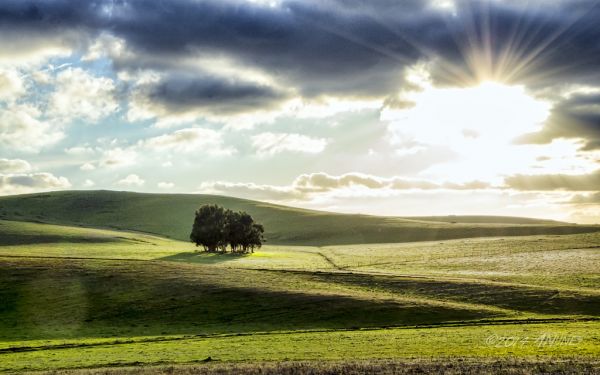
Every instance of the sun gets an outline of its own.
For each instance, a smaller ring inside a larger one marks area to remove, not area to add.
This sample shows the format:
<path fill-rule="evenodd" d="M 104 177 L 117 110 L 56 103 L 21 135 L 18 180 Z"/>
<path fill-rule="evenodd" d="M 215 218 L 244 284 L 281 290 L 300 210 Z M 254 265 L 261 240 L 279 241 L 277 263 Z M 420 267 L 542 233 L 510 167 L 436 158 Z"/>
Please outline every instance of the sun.
<path fill-rule="evenodd" d="M 412 95 L 410 99 L 416 105 L 404 113 L 404 121 L 407 126 L 414 127 L 413 131 L 419 140 L 430 143 L 440 143 L 463 147 L 471 143 L 508 143 L 518 136 L 539 130 L 550 114 L 551 105 L 528 94 L 523 86 L 511 86 L 496 82 L 486 81 L 474 87 L 460 88 L 437 88 L 429 87 Z"/>
<path fill-rule="evenodd" d="M 490 177 L 513 172 L 516 166 L 520 166 L 530 162 L 531 156 L 524 147 L 516 147 L 515 142 L 520 136 L 540 130 L 549 117 L 553 104 L 530 95 L 524 86 L 506 84 L 494 81 L 484 81 L 472 87 L 436 87 L 426 82 L 421 85 L 422 89 L 406 95 L 406 99 L 415 105 L 409 108 L 388 111 L 385 115 L 386 119 L 391 121 L 393 130 L 396 137 L 414 145 L 433 146 L 449 149 L 456 155 L 452 160 L 460 165 L 457 171 L 452 172 L 454 177 L 462 177 L 466 179 Z M 447 165 L 443 165 L 446 171 L 452 171 Z"/>

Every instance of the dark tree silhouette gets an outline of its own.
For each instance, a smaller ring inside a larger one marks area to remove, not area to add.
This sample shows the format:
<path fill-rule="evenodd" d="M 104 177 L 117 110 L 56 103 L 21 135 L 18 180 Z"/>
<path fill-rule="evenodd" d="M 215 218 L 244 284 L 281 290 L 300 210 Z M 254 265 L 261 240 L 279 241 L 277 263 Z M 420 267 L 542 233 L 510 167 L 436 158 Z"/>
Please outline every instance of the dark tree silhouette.
<path fill-rule="evenodd" d="M 265 240 L 263 226 L 254 222 L 253 218 L 245 212 L 235 212 L 228 210 L 216 205 L 205 205 L 196 211 L 195 219 L 190 238 L 197 246 L 203 246 L 204 250 L 208 252 L 225 252 L 229 244 L 233 253 L 241 253 L 254 252 L 255 248 L 260 248 Z"/>
<path fill-rule="evenodd" d="M 210 252 L 225 251 L 228 243 L 225 231 L 228 219 L 229 212 L 217 205 L 205 205 L 196 210 L 195 218 L 190 238 L 197 246 L 203 246 L 205 251 Z"/>
<path fill-rule="evenodd" d="M 247 238 L 246 248 L 244 248 L 244 252 L 250 251 L 253 252 L 255 248 L 260 248 L 265 241 L 264 236 L 264 229 L 263 225 L 259 224 L 253 223 L 249 232 Z"/>

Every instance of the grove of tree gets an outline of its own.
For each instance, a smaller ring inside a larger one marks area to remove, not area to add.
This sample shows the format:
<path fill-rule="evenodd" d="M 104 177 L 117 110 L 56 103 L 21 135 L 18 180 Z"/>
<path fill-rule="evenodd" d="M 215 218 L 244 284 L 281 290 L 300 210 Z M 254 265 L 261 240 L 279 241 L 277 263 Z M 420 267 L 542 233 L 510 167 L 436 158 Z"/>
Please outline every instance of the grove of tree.
<path fill-rule="evenodd" d="M 255 249 L 261 247 L 264 241 L 264 229 L 262 225 L 255 223 L 252 217 L 245 212 L 235 212 L 216 205 L 203 205 L 195 212 L 195 218 L 190 238 L 192 242 L 198 246 L 202 246 L 205 252 L 217 252 L 226 253 L 229 246 L 232 253 L 243 253 L 254 252 Z"/>

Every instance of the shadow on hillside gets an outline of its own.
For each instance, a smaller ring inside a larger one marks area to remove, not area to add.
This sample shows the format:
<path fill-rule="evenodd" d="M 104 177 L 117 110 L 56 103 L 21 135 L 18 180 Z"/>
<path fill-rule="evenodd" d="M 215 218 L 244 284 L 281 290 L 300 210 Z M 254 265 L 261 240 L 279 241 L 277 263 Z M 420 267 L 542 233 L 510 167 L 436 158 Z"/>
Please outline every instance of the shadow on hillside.
<path fill-rule="evenodd" d="M 385 299 L 367 299 L 313 290 L 309 284 L 297 290 L 272 290 L 269 285 L 287 282 L 287 275 L 277 275 L 214 267 L 182 268 L 164 263 L 71 261 L 41 260 L 0 261 L 0 340 L 50 339 L 76 337 L 115 337 L 181 334 L 242 333 L 289 330 L 331 329 L 444 323 L 450 321 L 466 321 L 493 317 L 489 312 L 461 309 L 450 306 L 422 305 Z"/>
<path fill-rule="evenodd" d="M 232 261 L 246 257 L 251 254 L 233 254 L 229 253 L 221 254 L 216 253 L 194 252 L 184 252 L 157 259 L 160 260 L 191 263 L 206 264 L 217 264 Z"/>
<path fill-rule="evenodd" d="M 380 288 L 395 293 L 422 296 L 429 298 L 494 306 L 518 311 L 554 315 L 583 315 L 600 317 L 600 296 L 593 294 L 588 294 L 555 290 L 548 288 L 543 288 L 484 283 L 437 280 L 428 280 L 359 274 L 336 274 L 334 275 L 311 275 L 312 278 L 317 280 L 366 287 L 376 285 Z"/>
<path fill-rule="evenodd" d="M 104 243 L 119 242 L 120 239 L 111 237 L 77 236 L 44 235 L 31 234 L 33 235 L 18 233 L 20 234 L 2 234 L 0 237 L 0 246 L 28 245 L 58 243 Z"/>

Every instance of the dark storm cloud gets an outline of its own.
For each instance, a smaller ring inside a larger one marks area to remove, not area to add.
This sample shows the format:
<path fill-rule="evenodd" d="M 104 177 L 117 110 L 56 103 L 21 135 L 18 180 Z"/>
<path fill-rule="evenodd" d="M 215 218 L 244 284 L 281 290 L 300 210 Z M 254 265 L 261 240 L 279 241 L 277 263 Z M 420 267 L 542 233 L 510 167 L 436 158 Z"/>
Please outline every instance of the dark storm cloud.
<path fill-rule="evenodd" d="M 78 26 L 85 23 L 81 21 L 94 19 L 94 7 L 99 2 L 83 2 L 62 0 L 48 1 L 29 1 L 7 0 L 2 2 L 0 9 L 0 24 L 4 27 L 11 27 L 30 31 L 43 30 L 54 30 L 61 27 L 67 27 Z"/>
<path fill-rule="evenodd" d="M 194 109 L 206 107 L 212 111 L 223 112 L 240 112 L 246 110 L 258 108 L 269 108 L 285 98 L 285 94 L 279 92 L 269 87 L 256 84 L 223 79 L 217 79 L 209 76 L 201 77 L 182 75 L 174 75 L 146 88 L 146 94 L 150 100 L 164 104 L 171 112 L 183 112 Z"/>
<path fill-rule="evenodd" d="M 576 66 L 580 72 L 582 67 L 597 64 L 600 32 L 597 27 L 598 12 L 591 1 L 556 2 L 562 6 L 549 7 L 551 11 L 542 10 L 540 1 L 525 9 L 514 2 L 458 1 L 456 15 L 432 9 L 427 1 L 370 1 L 348 0 L 313 1 L 284 1 L 277 7 L 260 6 L 249 2 L 228 0 L 200 1 L 183 0 L 161 1 L 148 0 L 44 1 L 7 0 L 0 5 L 0 22 L 14 27 L 46 30 L 73 27 L 94 31 L 108 31 L 123 38 L 138 51 L 169 56 L 189 53 L 194 47 L 230 53 L 246 60 L 305 78 L 322 78 L 391 69 L 430 55 L 436 55 L 461 65 L 462 51 L 472 42 L 483 44 L 484 39 L 489 39 L 491 52 L 497 55 L 511 45 L 518 55 L 526 55 L 539 46 L 560 47 L 560 52 L 552 48 L 543 49 L 539 65 L 549 68 Z"/>
<path fill-rule="evenodd" d="M 76 29 L 81 35 L 92 37 L 104 32 L 124 39 L 133 58 L 114 57 L 115 68 L 119 70 L 155 69 L 169 74 L 192 69 L 178 65 L 181 60 L 199 53 L 226 55 L 245 65 L 265 70 L 286 87 L 292 87 L 305 97 L 326 94 L 362 97 L 386 97 L 395 94 L 404 84 L 401 70 L 417 61 L 434 61 L 434 77 L 441 83 L 463 83 L 476 80 L 481 71 L 540 87 L 569 82 L 600 82 L 598 70 L 600 63 L 600 11 L 595 0 L 548 1 L 536 0 L 525 2 L 514 1 L 456 0 L 456 12 L 436 9 L 426 0 L 391 1 L 329 0 L 283 0 L 277 7 L 264 6 L 245 1 L 227 0 L 194 1 L 190 0 L 97 0 L 93 1 L 59 0 L 3 0 L 0 4 L 0 23 L 3 29 L 19 30 L 23 35 Z M 155 99 L 168 103 L 182 98 L 179 93 L 188 90 L 193 96 L 186 104 L 203 103 L 204 95 L 193 95 L 205 90 L 202 83 L 192 83 L 183 90 L 166 90 L 182 83 L 164 83 L 155 89 Z M 225 100 L 239 101 L 239 93 L 225 82 L 219 84 Z M 247 88 L 240 91 L 271 95 L 262 87 Z M 483 51 L 475 64 L 472 59 L 472 50 Z"/>
<path fill-rule="evenodd" d="M 197 52 L 225 54 L 233 57 L 248 65 L 262 68 L 282 80 L 299 88 L 302 93 L 309 96 L 330 93 L 355 96 L 376 94 L 382 95 L 398 88 L 402 80 L 400 73 L 403 66 L 417 60 L 420 56 L 417 50 L 369 18 L 355 13 L 335 11 L 333 7 L 327 7 L 308 2 L 286 3 L 274 8 L 257 6 L 246 2 L 221 1 L 217 2 L 193 2 L 175 1 L 166 5 L 162 3 L 130 3 L 137 9 L 127 12 L 132 16 L 118 21 L 112 20 L 111 32 L 127 41 L 129 46 L 140 54 L 149 55 L 154 59 L 160 56 L 170 59 L 188 56 Z M 136 67 L 136 61 L 129 61 L 121 68 Z"/>
<path fill-rule="evenodd" d="M 600 149 L 600 94 L 596 93 L 589 94 L 574 94 L 569 98 L 557 104 L 553 109 L 551 115 L 544 128 L 539 132 L 525 136 L 521 141 L 524 143 L 547 143 L 556 138 L 580 138 L 585 140 L 584 150 Z"/>
<path fill-rule="evenodd" d="M 88 20 L 93 20 L 94 14 L 86 2 L 54 1 L 23 1 L 8 0 L 0 2 L 0 58 L 10 61 L 17 61 L 19 56 L 35 55 L 35 53 L 51 46 L 58 47 L 84 48 L 92 35 L 96 32 L 97 28 L 88 23 L 89 26 L 84 26 Z"/>
<path fill-rule="evenodd" d="M 505 183 L 509 188 L 526 191 L 551 191 L 555 190 L 578 191 L 597 191 L 600 187 L 600 170 L 589 174 L 577 175 L 558 174 L 538 175 L 516 175 L 505 178 Z"/>

